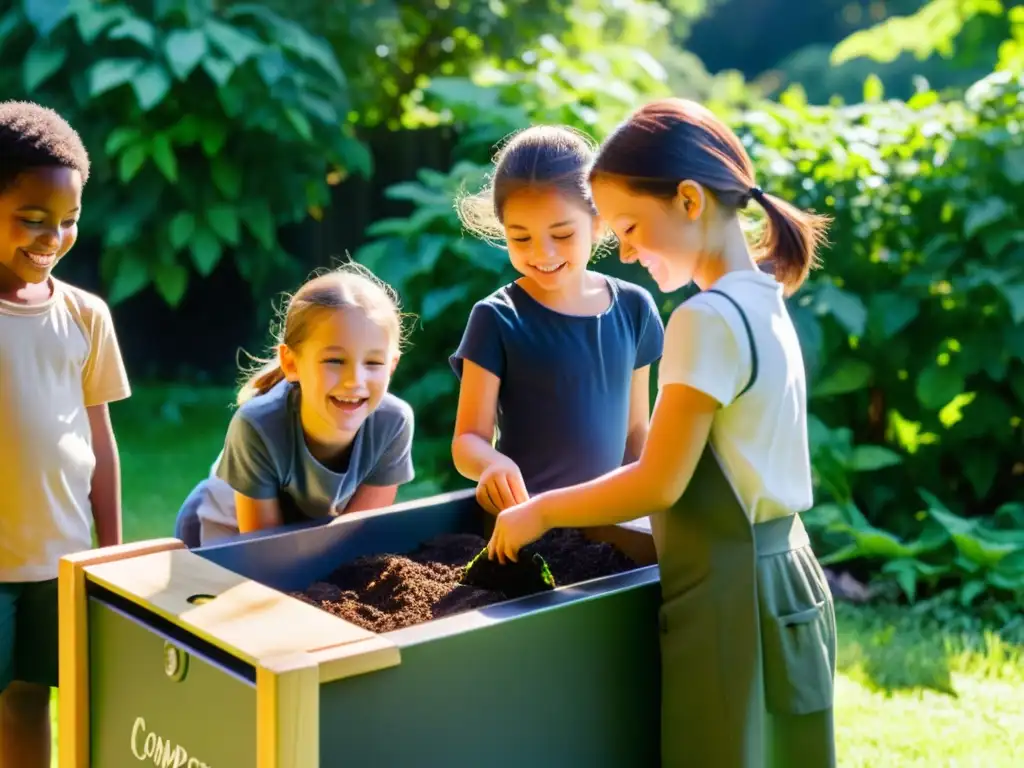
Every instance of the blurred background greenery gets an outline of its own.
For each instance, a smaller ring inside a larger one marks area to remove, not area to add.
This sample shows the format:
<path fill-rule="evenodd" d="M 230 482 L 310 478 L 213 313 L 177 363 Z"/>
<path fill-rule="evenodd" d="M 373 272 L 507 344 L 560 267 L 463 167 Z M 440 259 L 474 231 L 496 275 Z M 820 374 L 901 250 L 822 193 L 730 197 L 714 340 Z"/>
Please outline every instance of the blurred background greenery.
<path fill-rule="evenodd" d="M 532 122 L 569 123 L 601 139 L 633 106 L 669 93 L 704 101 L 732 121 L 756 160 L 762 187 L 835 217 L 824 265 L 791 301 L 811 378 L 812 443 L 818 507 L 805 515 L 820 554 L 832 568 L 871 586 L 876 600 L 953 630 L 988 627 L 1006 639 L 1024 630 L 1024 228 L 1024 3 L 999 0 L 372 0 L 231 2 L 223 0 L 8 0 L 0 5 L 0 96 L 38 100 L 63 112 L 82 133 L 94 160 L 80 243 L 60 268 L 60 276 L 103 294 L 111 304 L 137 396 L 113 409 L 125 464 L 125 527 L 130 538 L 167 535 L 179 503 L 216 456 L 230 412 L 238 349 L 263 352 L 275 295 L 298 285 L 309 271 L 352 255 L 395 286 L 417 323 L 393 386 L 417 410 L 416 482 L 402 491 L 404 499 L 464 486 L 448 456 L 457 387 L 445 360 L 457 344 L 471 304 L 511 277 L 504 252 L 461 233 L 451 202 L 457 191 L 481 181 L 497 140 Z M 645 276 L 607 256 L 594 266 L 651 287 Z M 939 739 L 935 760 L 948 760 L 953 748 Z M 683 295 L 664 300 L 666 317 Z"/>

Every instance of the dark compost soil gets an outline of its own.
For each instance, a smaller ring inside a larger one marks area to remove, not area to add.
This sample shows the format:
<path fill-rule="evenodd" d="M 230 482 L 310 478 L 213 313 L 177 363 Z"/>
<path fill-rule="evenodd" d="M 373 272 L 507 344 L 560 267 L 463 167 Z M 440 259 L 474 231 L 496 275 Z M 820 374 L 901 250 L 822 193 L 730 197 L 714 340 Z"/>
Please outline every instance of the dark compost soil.
<path fill-rule="evenodd" d="M 503 591 L 481 589 L 459 584 L 464 568 L 486 545 L 486 539 L 472 534 L 449 534 L 435 537 L 407 555 L 387 554 L 363 557 L 341 566 L 322 581 L 293 596 L 374 632 L 387 632 L 489 605 L 509 599 Z M 557 586 L 565 586 L 591 579 L 635 569 L 638 565 L 611 544 L 590 541 L 578 529 L 557 529 L 549 532 L 539 540 L 521 551 L 519 561 L 538 552 L 548 564 Z"/>

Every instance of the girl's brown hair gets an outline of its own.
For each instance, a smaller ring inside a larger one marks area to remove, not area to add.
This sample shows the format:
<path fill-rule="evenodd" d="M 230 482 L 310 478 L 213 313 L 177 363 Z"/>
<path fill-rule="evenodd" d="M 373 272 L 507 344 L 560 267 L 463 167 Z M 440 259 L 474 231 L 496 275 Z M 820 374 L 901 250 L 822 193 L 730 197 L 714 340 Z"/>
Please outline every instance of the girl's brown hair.
<path fill-rule="evenodd" d="M 744 209 L 751 199 L 758 203 L 766 213 L 766 222 L 756 246 L 756 259 L 769 263 L 777 280 L 785 286 L 787 294 L 795 292 L 805 280 L 811 268 L 817 265 L 817 251 L 824 243 L 829 217 L 804 211 L 757 187 L 752 161 L 738 137 L 708 109 L 692 101 L 672 98 L 656 101 L 639 109 L 617 128 L 600 148 L 590 175 L 591 180 L 601 176 L 619 177 L 634 192 L 665 199 L 675 198 L 681 181 L 690 180 L 700 184 L 713 194 L 720 204 L 734 210 Z"/>
<path fill-rule="evenodd" d="M 482 240 L 497 243 L 504 242 L 504 207 L 510 195 L 524 188 L 549 187 L 576 200 L 595 216 L 597 212 L 592 199 L 587 177 L 595 150 L 595 143 L 584 134 L 567 126 L 538 125 L 513 133 L 505 142 L 494 158 L 494 170 L 483 190 L 475 194 L 459 197 L 456 201 L 456 209 L 464 227 Z"/>
<path fill-rule="evenodd" d="M 368 318 L 386 330 L 395 354 L 399 353 L 403 340 L 403 318 L 395 291 L 366 268 L 354 262 L 349 262 L 341 267 L 314 277 L 305 283 L 294 295 L 290 296 L 278 322 L 279 328 L 274 332 L 273 354 L 264 359 L 254 358 L 258 364 L 256 368 L 246 372 L 237 397 L 238 405 L 267 392 L 285 378 L 278 359 L 276 347 L 282 343 L 294 351 L 308 338 L 314 325 L 325 312 L 348 308 L 357 308 L 365 312 Z"/>

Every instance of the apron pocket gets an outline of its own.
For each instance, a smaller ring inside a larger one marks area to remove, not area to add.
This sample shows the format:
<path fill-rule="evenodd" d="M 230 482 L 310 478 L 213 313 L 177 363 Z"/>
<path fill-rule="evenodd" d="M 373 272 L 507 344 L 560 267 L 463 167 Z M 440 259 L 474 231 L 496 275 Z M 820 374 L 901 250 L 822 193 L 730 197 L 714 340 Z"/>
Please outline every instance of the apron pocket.
<path fill-rule="evenodd" d="M 768 615 L 762 623 L 766 703 L 769 711 L 780 714 L 802 715 L 827 709 L 833 705 L 834 679 L 832 651 L 834 641 L 828 601 L 822 600 L 806 609 L 780 616 Z"/>

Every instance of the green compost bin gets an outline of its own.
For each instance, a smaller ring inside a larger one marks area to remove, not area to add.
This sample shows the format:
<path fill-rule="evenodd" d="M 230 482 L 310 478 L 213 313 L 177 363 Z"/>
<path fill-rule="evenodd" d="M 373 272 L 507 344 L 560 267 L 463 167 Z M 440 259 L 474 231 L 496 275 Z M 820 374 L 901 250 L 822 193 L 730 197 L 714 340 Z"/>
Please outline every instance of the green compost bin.
<path fill-rule="evenodd" d="M 79 562 L 78 599 L 84 603 L 86 653 L 66 639 L 62 652 L 80 659 L 75 675 L 80 706 L 87 700 L 87 731 L 61 751 L 62 766 L 112 768 L 151 764 L 187 768 L 265 768 L 460 767 L 640 768 L 659 765 L 658 573 L 650 530 L 642 525 L 609 526 L 587 534 L 613 543 L 642 565 L 636 569 L 377 635 L 288 596 L 362 555 L 407 552 L 440 533 L 485 533 L 490 519 L 465 491 L 305 526 L 243 537 L 225 544 L 189 551 L 174 539 L 153 545 L 145 554 Z M 71 602 L 73 581 L 70 567 L 60 577 Z"/>

